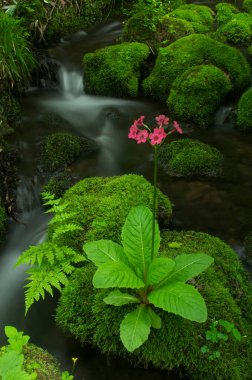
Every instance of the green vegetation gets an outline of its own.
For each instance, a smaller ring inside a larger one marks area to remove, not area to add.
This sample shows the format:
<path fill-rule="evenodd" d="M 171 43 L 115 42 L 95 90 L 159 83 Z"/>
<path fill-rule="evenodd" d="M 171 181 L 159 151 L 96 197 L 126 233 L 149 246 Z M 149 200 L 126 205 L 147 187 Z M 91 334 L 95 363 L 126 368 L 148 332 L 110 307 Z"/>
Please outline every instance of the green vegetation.
<path fill-rule="evenodd" d="M 20 84 L 28 78 L 32 69 L 35 67 L 35 61 L 26 41 L 23 30 L 20 26 L 19 22 L 7 14 L 0 11 L 0 63 L 1 61 L 0 70 L 0 91 L 4 82 L 9 84 L 11 86 Z"/>
<path fill-rule="evenodd" d="M 249 88 L 241 97 L 238 103 L 237 110 L 237 128 L 244 131 L 248 131 L 252 129 L 252 88 Z"/>
<path fill-rule="evenodd" d="M 239 92 L 246 88 L 250 82 L 250 67 L 244 56 L 239 51 L 234 48 L 212 39 L 206 36 L 193 34 L 182 38 L 176 41 L 166 48 L 160 48 L 158 56 L 153 70 L 149 77 L 144 80 L 143 85 L 145 95 L 149 95 L 157 99 L 164 101 L 166 100 L 170 90 L 174 81 L 190 68 L 198 65 L 211 64 L 217 67 L 227 74 L 232 83 L 234 92 Z"/>
<path fill-rule="evenodd" d="M 213 118 L 215 111 L 222 102 L 227 94 L 231 91 L 232 85 L 227 75 L 223 71 L 216 67 L 211 65 L 200 65 L 189 69 L 186 71 L 173 82 L 167 103 L 170 109 L 179 120 L 185 120 L 199 126 L 204 126 L 209 125 Z"/>
<path fill-rule="evenodd" d="M 247 12 L 252 12 L 252 0 L 243 0 L 243 9 Z"/>
<path fill-rule="evenodd" d="M 209 7 L 201 5 L 191 4 L 186 4 L 174 10 L 169 16 L 185 20 L 191 22 L 192 25 L 196 33 L 203 33 L 207 32 L 211 30 L 213 25 L 213 16 L 212 11 Z"/>
<path fill-rule="evenodd" d="M 0 244 L 2 243 L 6 229 L 7 223 L 7 218 L 4 208 L 0 206 Z"/>
<path fill-rule="evenodd" d="M 76 157 L 78 157 L 81 151 L 81 140 L 80 138 L 69 133 L 55 133 L 46 137 L 43 147 L 43 153 L 42 151 L 43 158 L 43 162 L 46 168 L 51 171 L 57 170 L 65 165 L 72 163 Z"/>
<path fill-rule="evenodd" d="M 67 189 L 68 190 L 74 184 L 74 180 L 72 176 L 65 172 L 58 174 L 51 178 L 48 182 L 43 188 L 43 192 L 52 194 L 57 198 L 61 198 Z"/>
<path fill-rule="evenodd" d="M 86 54 L 84 58 L 85 88 L 88 93 L 123 97 L 135 97 L 138 95 L 138 91 L 141 66 L 149 54 L 149 49 L 147 45 L 135 42 L 136 43 L 124 43 L 107 47 L 100 49 L 93 53 Z"/>
<path fill-rule="evenodd" d="M 153 225 L 153 215 L 146 206 L 137 206 L 131 210 L 127 217 L 121 233 L 122 246 L 117 244 L 110 240 L 101 240 L 84 244 L 83 248 L 89 260 L 98 268 L 93 277 L 93 286 L 98 289 L 117 288 L 126 288 L 131 291 L 126 293 L 117 290 L 110 292 L 103 300 L 106 304 L 118 307 L 128 304 L 137 304 L 136 309 L 125 315 L 120 325 L 120 337 L 124 346 L 129 352 L 133 352 L 148 340 L 151 328 L 160 329 L 162 324 L 160 317 L 152 308 L 155 307 L 180 316 L 189 320 L 204 323 L 207 318 L 207 309 L 203 298 L 195 288 L 185 283 L 205 270 L 213 263 L 213 258 L 204 254 L 180 255 L 174 259 L 157 257 L 160 244 L 160 233 L 157 222 Z M 154 238 L 152 247 L 152 227 L 154 231 Z"/>
<path fill-rule="evenodd" d="M 228 22 L 224 25 L 222 26 L 218 29 L 218 33 L 219 33 L 225 37 L 226 41 L 238 45 L 248 45 L 252 40 L 252 15 L 251 15 L 247 13 L 240 13 L 238 14 L 233 14 L 233 18 Z"/>
<path fill-rule="evenodd" d="M 216 176 L 220 174 L 222 167 L 223 157 L 221 153 L 215 148 L 196 140 L 186 139 L 182 139 L 169 143 L 165 143 L 161 146 L 159 154 L 159 162 L 171 175 L 188 176 Z"/>
<path fill-rule="evenodd" d="M 28 335 L 23 335 L 23 332 L 18 332 L 16 328 L 11 326 L 5 326 L 5 333 L 8 339 L 8 345 L 4 346 L 0 348 L 0 375 L 2 380 L 31 380 L 35 379 L 40 380 L 71 380 L 74 378 L 67 372 L 61 373 L 59 369 L 59 365 L 56 360 L 49 353 L 38 347 L 28 343 L 30 338 Z"/>
<path fill-rule="evenodd" d="M 234 251 L 219 239 L 202 233 L 191 232 L 168 232 L 162 235 L 161 246 L 161 257 L 175 258 L 182 254 L 199 253 L 203 252 L 213 257 L 215 261 L 213 265 L 191 282 L 204 297 L 207 306 L 209 318 L 205 324 L 197 324 L 160 310 L 158 314 L 163 322 L 160 330 L 153 330 L 150 335 L 150 339 L 130 356 L 121 343 L 118 334 L 120 327 L 120 322 L 126 313 L 133 311 L 134 305 L 127 305 L 120 307 L 112 307 L 104 304 L 103 300 L 110 291 L 102 289 L 94 289 L 92 283 L 94 272 L 94 266 L 90 263 L 83 267 L 75 270 L 71 276 L 68 286 L 63 290 L 57 310 L 56 319 L 58 325 L 83 343 L 91 343 L 97 347 L 103 352 L 118 355 L 125 357 L 133 363 L 151 363 L 155 366 L 169 370 L 180 368 L 180 372 L 185 373 L 192 379 L 217 380 L 231 380 L 250 379 L 251 371 L 251 332 L 252 292 L 247 276 Z M 214 364 L 200 351 L 205 339 L 205 334 L 213 320 L 224 319 L 234 324 L 243 337 L 241 343 L 232 337 L 222 343 L 222 355 Z M 175 242 L 176 248 L 171 244 Z M 239 355 L 242 349 L 243 355 Z"/>
<path fill-rule="evenodd" d="M 234 18 L 239 11 L 235 6 L 229 3 L 224 3 L 222 2 L 216 5 L 217 16 L 216 14 L 216 16 L 217 22 L 219 27 L 224 25 L 226 24 Z"/>

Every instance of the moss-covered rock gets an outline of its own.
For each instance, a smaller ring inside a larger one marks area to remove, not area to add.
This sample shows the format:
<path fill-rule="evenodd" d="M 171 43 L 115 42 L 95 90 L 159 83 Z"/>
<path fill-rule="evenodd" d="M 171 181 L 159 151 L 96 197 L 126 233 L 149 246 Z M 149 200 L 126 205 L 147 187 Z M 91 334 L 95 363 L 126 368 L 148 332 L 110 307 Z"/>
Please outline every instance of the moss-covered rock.
<path fill-rule="evenodd" d="M 76 182 L 72 176 L 67 173 L 63 172 L 64 173 L 60 173 L 53 177 L 44 185 L 43 190 L 44 192 L 48 192 L 55 195 L 55 198 L 61 198 L 65 192 L 67 190 Z"/>
<path fill-rule="evenodd" d="M 7 224 L 7 218 L 4 208 L 0 206 L 0 244 L 1 244 L 4 238 L 5 233 Z"/>
<path fill-rule="evenodd" d="M 56 322 L 64 331 L 71 334 L 83 343 L 90 343 L 99 348 L 102 352 L 114 354 L 125 357 L 133 363 L 142 363 L 146 365 L 150 363 L 159 368 L 163 368 L 167 370 L 179 369 L 183 379 L 186 373 L 192 380 L 242 380 L 250 380 L 252 368 L 251 359 L 251 338 L 252 292 L 247 276 L 233 250 L 217 238 L 201 233 L 189 232 L 168 232 L 162 235 L 162 256 L 174 257 L 180 254 L 204 252 L 215 258 L 214 264 L 199 276 L 193 280 L 194 285 L 199 289 L 206 302 L 208 310 L 208 321 L 202 325 L 181 318 L 172 314 L 157 310 L 162 320 L 162 326 L 160 330 L 153 330 L 147 342 L 131 354 L 126 352 L 119 337 L 119 325 L 126 312 L 132 310 L 132 306 L 115 307 L 107 305 L 102 301 L 108 290 L 94 289 L 91 283 L 94 270 L 93 264 L 88 264 L 84 267 L 76 270 L 71 277 L 68 286 L 64 289 L 59 302 L 56 315 Z M 243 337 L 241 344 L 232 338 L 222 343 L 218 348 L 221 352 L 221 357 L 213 362 L 209 360 L 207 355 L 202 354 L 200 349 L 205 343 L 205 333 L 212 320 L 224 319 L 235 324 Z M 171 241 L 180 243 L 176 249 L 169 246 Z"/>
<path fill-rule="evenodd" d="M 216 15 L 218 26 L 222 26 L 226 24 L 233 19 L 233 18 L 239 11 L 233 4 L 227 3 L 222 3 L 217 4 L 216 7 L 217 14 Z"/>
<path fill-rule="evenodd" d="M 4 119 L 5 117 L 7 122 L 11 124 L 16 122 L 20 117 L 21 112 L 21 108 L 20 104 L 17 99 L 12 96 L 9 92 L 5 91 L 1 93 L 0 94 L 0 115 L 3 115 Z"/>
<path fill-rule="evenodd" d="M 185 20 L 191 22 L 192 25 L 196 33 L 203 33 L 207 32 L 211 30 L 213 25 L 213 15 L 212 11 L 209 7 L 201 5 L 191 4 L 186 4 L 188 5 L 183 5 L 180 7 L 174 10 L 169 16 Z"/>
<path fill-rule="evenodd" d="M 224 44 L 204 35 L 194 34 L 182 38 L 176 41 L 166 48 L 160 48 L 158 56 L 153 70 L 149 76 L 143 82 L 143 87 L 145 95 L 149 95 L 155 98 L 165 101 L 175 79 L 181 76 L 185 71 L 194 66 L 208 64 L 212 64 L 220 69 L 228 75 L 232 83 L 234 92 L 239 92 L 246 88 L 250 82 L 250 67 L 244 56 L 236 49 L 230 46 Z"/>
<path fill-rule="evenodd" d="M 141 176 L 135 175 L 125 175 L 113 177 L 98 177 L 88 178 L 79 182 L 66 192 L 62 199 L 63 204 L 67 203 L 70 212 L 75 212 L 76 214 L 71 221 L 77 223 L 83 227 L 83 231 L 76 231 L 61 238 L 58 243 L 63 245 L 72 246 L 81 251 L 84 242 L 108 238 L 116 241 L 120 241 L 120 230 L 124 223 L 125 219 L 132 207 L 143 204 L 152 209 L 153 189 L 152 185 L 145 179 Z M 172 209 L 169 199 L 162 193 L 158 190 L 158 214 L 161 223 L 167 226 L 171 217 Z M 53 224 L 49 229 L 49 238 L 54 229 Z"/>
<path fill-rule="evenodd" d="M 84 57 L 85 88 L 88 93 L 124 97 L 135 97 L 138 95 L 138 91 L 141 66 L 149 54 L 149 49 L 147 45 L 135 42 L 136 43 L 124 43 L 107 47 L 100 49 L 93 53 L 86 54 Z"/>
<path fill-rule="evenodd" d="M 252 0 L 244 0 L 242 6 L 243 4 L 243 9 L 247 12 L 252 12 Z"/>
<path fill-rule="evenodd" d="M 252 87 L 251 87 L 242 95 L 238 103 L 237 110 L 237 123 L 236 125 L 240 130 L 247 131 L 252 129 Z"/>
<path fill-rule="evenodd" d="M 223 157 L 221 153 L 215 148 L 196 140 L 188 139 L 182 139 L 180 140 L 174 141 L 168 144 L 164 143 L 161 147 L 159 153 L 159 162 L 169 174 L 181 176 L 215 176 L 220 174 L 222 167 Z"/>
<path fill-rule="evenodd" d="M 232 19 L 218 29 L 218 33 L 219 33 L 225 37 L 226 41 L 232 43 L 236 45 L 247 45 L 251 42 L 252 38 L 252 15 L 247 13 L 241 13 L 237 14 L 233 14 L 233 15 Z"/>
<path fill-rule="evenodd" d="M 207 126 L 212 120 L 216 110 L 222 102 L 227 94 L 231 91 L 232 85 L 228 76 L 221 70 L 215 66 L 211 65 L 202 65 L 198 66 L 195 66 L 187 70 L 173 82 L 167 103 L 170 109 L 179 120 L 185 120 L 199 126 Z"/>

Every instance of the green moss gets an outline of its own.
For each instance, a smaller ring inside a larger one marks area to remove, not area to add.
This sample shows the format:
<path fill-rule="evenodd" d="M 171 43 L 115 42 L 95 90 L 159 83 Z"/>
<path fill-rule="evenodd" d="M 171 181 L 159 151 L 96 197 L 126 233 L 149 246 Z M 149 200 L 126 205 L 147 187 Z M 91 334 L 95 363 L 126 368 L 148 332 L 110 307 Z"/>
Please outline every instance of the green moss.
<path fill-rule="evenodd" d="M 153 330 L 147 342 L 132 354 L 126 352 L 119 338 L 119 325 L 126 311 L 131 310 L 132 306 L 116 307 L 106 305 L 103 300 L 108 290 L 92 289 L 91 281 L 94 269 L 92 264 L 88 264 L 84 267 L 76 270 L 70 279 L 69 285 L 64 289 L 57 308 L 56 321 L 65 331 L 72 334 L 83 343 L 90 342 L 103 352 L 124 356 L 134 364 L 146 364 L 151 363 L 156 367 L 168 370 L 179 369 L 183 379 L 186 373 L 192 380 L 242 380 L 250 380 L 252 366 L 250 358 L 251 352 L 251 333 L 252 291 L 246 275 L 234 251 L 219 239 L 202 233 L 188 232 L 168 232 L 162 235 L 162 256 L 174 257 L 178 254 L 204 252 L 214 257 L 215 263 L 193 281 L 203 296 L 207 304 L 209 319 L 205 324 L 199 324 L 186 320 L 172 314 L 157 310 L 162 319 L 162 326 L 160 330 Z M 234 323 L 244 337 L 241 344 L 232 338 L 221 345 L 221 357 L 213 363 L 199 351 L 205 343 L 205 332 L 213 319 L 225 319 Z M 169 248 L 170 241 L 181 242 L 180 248 L 175 249 Z"/>
<path fill-rule="evenodd" d="M 244 131 L 251 130 L 252 128 L 252 87 L 245 92 L 243 94 L 240 99 L 238 103 L 237 110 L 237 128 Z"/>
<path fill-rule="evenodd" d="M 185 20 L 191 22 L 194 29 L 196 33 L 202 33 L 210 31 L 212 28 L 213 22 L 213 18 L 212 11 L 209 7 L 201 5 L 191 4 L 186 4 L 188 5 L 183 5 L 180 7 L 174 10 L 169 16 Z"/>
<path fill-rule="evenodd" d="M 252 39 L 252 15 L 251 15 L 247 13 L 240 13 L 238 14 L 233 16 L 233 18 L 224 25 L 222 26 L 218 29 L 218 33 L 222 34 L 226 39 L 229 42 L 238 45 L 246 45 L 250 43 Z"/>
<path fill-rule="evenodd" d="M 43 192 L 48 192 L 55 195 L 55 198 L 61 198 L 67 189 L 68 190 L 74 184 L 74 180 L 72 176 L 71 176 L 67 173 L 63 172 L 55 176 L 49 180 L 43 188 Z"/>
<path fill-rule="evenodd" d="M 25 355 L 24 367 L 28 374 L 33 372 L 33 371 L 37 373 L 37 380 L 62 380 L 60 369 L 59 371 L 59 365 L 56 359 L 46 351 L 41 348 L 36 346 L 32 344 L 28 344 L 24 349 L 24 357 Z"/>
<path fill-rule="evenodd" d="M 3 209 L 0 205 L 0 244 L 1 244 L 4 238 L 5 233 L 7 225 L 7 218 L 4 208 Z"/>
<path fill-rule="evenodd" d="M 218 26 L 222 26 L 228 23 L 228 22 L 232 20 L 239 11 L 233 4 L 227 3 L 222 3 L 222 2 L 218 4 L 217 3 L 216 8 L 217 13 L 216 17 L 218 25 Z"/>
<path fill-rule="evenodd" d="M 244 0 L 242 6 L 243 4 L 243 9 L 247 12 L 252 12 L 252 0 Z"/>
<path fill-rule="evenodd" d="M 182 139 L 180 140 L 174 141 L 168 144 L 163 144 L 160 149 L 159 156 L 159 162 L 171 175 L 188 176 L 215 176 L 220 174 L 222 167 L 223 157 L 221 153 L 215 148 L 196 140 L 186 139 Z"/>
<path fill-rule="evenodd" d="M 122 44 L 110 46 L 85 55 L 84 61 L 85 88 L 88 93 L 104 95 L 127 97 L 127 96 L 134 97 L 138 95 L 138 84 L 140 76 L 140 69 L 142 64 L 149 54 L 149 49 L 146 44 L 136 43 L 122 43 Z"/>
<path fill-rule="evenodd" d="M 185 71 L 194 66 L 205 64 L 211 64 L 217 67 L 226 73 L 229 77 L 233 86 L 233 92 L 239 92 L 246 88 L 250 80 L 250 67 L 244 56 L 236 49 L 203 35 L 195 34 L 181 38 L 165 48 L 160 48 L 159 53 L 154 68 L 149 77 L 144 80 L 143 85 L 144 93 L 158 99 L 165 101 L 175 79 L 181 76 Z"/>
<path fill-rule="evenodd" d="M 69 234 L 60 240 L 58 243 L 72 246 L 80 251 L 84 242 L 106 238 L 116 241 L 120 241 L 120 230 L 131 208 L 137 205 L 143 204 L 152 209 L 153 188 L 151 184 L 141 176 L 135 175 L 125 175 L 113 177 L 98 177 L 88 178 L 79 182 L 66 192 L 62 199 L 63 203 L 69 203 L 69 210 L 77 213 L 72 222 L 78 222 L 83 228 L 83 231 L 79 231 Z M 168 198 L 158 191 L 158 198 L 159 200 L 158 213 L 163 224 L 168 225 L 172 210 L 171 204 Z M 53 231 L 51 226 L 49 230 L 49 237 Z"/>
<path fill-rule="evenodd" d="M 7 123 L 11 124 L 15 122 L 19 119 L 20 119 L 21 107 L 19 102 L 8 92 L 2 92 L 0 95 L 0 114 L 4 116 L 6 119 Z"/>
<path fill-rule="evenodd" d="M 193 123 L 199 126 L 207 126 L 212 120 L 216 110 L 224 99 L 227 93 L 231 91 L 232 87 L 231 83 L 227 75 L 223 71 L 216 67 L 211 65 L 200 65 L 189 69 L 185 72 L 173 82 L 167 103 L 169 108 L 179 120 L 185 120 Z"/>
<path fill-rule="evenodd" d="M 72 135 L 68 133 L 55 133 L 46 137 L 43 147 L 43 161 L 46 168 L 51 171 L 56 170 L 64 165 L 71 164 L 74 160 L 80 153 L 81 149 L 81 145 L 80 138 L 76 136 Z"/>

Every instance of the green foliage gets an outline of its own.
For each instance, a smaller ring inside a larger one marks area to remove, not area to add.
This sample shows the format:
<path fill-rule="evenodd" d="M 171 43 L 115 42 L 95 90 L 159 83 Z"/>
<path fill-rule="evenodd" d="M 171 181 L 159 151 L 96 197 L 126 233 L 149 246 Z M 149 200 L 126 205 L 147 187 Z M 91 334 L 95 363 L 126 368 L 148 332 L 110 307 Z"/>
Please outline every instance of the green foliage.
<path fill-rule="evenodd" d="M 7 218 L 4 208 L 3 209 L 0 205 L 0 244 L 3 240 L 6 229 L 7 225 Z"/>
<path fill-rule="evenodd" d="M 236 123 L 237 128 L 243 131 L 250 131 L 252 127 L 252 88 L 249 88 L 246 92 L 245 91 L 239 100 L 237 107 L 237 125 Z"/>
<path fill-rule="evenodd" d="M 251 15 L 247 13 L 237 13 L 239 14 L 234 14 L 232 19 L 224 25 L 222 26 L 218 29 L 218 33 L 219 33 L 225 37 L 228 42 L 238 45 L 248 45 L 252 40 L 252 15 Z"/>
<path fill-rule="evenodd" d="M 205 339 L 205 333 L 208 328 L 208 324 L 198 324 L 161 310 L 157 314 L 163 319 L 161 328 L 150 333 L 150 338 L 130 356 L 121 343 L 119 336 L 120 324 L 125 315 L 135 309 L 134 304 L 130 304 L 119 307 L 114 307 L 104 304 L 104 299 L 110 294 L 110 290 L 93 289 L 92 280 L 95 269 L 91 263 L 75 270 L 72 274 L 68 285 L 62 292 L 55 319 L 65 332 L 70 333 L 84 344 L 90 343 L 105 353 L 123 356 L 135 364 L 151 364 L 159 368 L 169 370 L 180 368 L 181 377 L 188 377 L 194 380 L 227 380 L 250 380 L 252 369 L 251 357 L 252 347 L 252 319 L 252 292 L 248 277 L 234 251 L 219 239 L 202 233 L 176 231 L 163 233 L 161 243 L 161 258 L 176 258 L 183 254 L 193 254 L 203 252 L 214 257 L 214 264 L 190 282 L 200 291 L 206 302 L 210 320 L 222 319 L 234 324 L 244 338 L 241 343 L 232 338 L 222 343 L 221 357 L 213 363 L 209 361 L 207 355 L 202 355 L 200 350 Z M 175 249 L 168 246 L 172 243 L 180 243 L 180 247 Z"/>
<path fill-rule="evenodd" d="M 89 93 L 102 95 L 106 95 L 122 97 L 136 97 L 138 94 L 138 90 L 141 66 L 149 54 L 149 49 L 147 45 L 135 42 L 133 43 L 124 43 L 103 48 L 98 50 L 93 53 L 89 53 L 84 56 L 85 90 Z"/>
<path fill-rule="evenodd" d="M 167 102 L 170 110 L 181 120 L 185 120 L 193 123 L 199 126 L 205 126 L 210 123 L 216 110 L 227 94 L 233 88 L 229 78 L 223 71 L 216 67 L 211 65 L 200 65 L 189 69 L 186 71 L 173 82 Z"/>
<path fill-rule="evenodd" d="M 159 53 L 152 73 L 143 82 L 144 93 L 160 100 L 166 100 L 174 81 L 190 68 L 198 65 L 211 64 L 220 69 L 227 74 L 232 83 L 234 92 L 239 92 L 248 86 L 250 79 L 250 67 L 244 56 L 239 51 L 232 47 L 212 39 L 206 36 L 193 34 L 182 38 L 176 41 L 167 47 L 159 49 Z"/>
<path fill-rule="evenodd" d="M 208 360 L 212 361 L 220 358 L 221 354 L 222 344 L 223 340 L 225 343 L 230 337 L 230 336 L 237 340 L 237 341 L 241 342 L 241 335 L 237 328 L 232 323 L 222 319 L 218 321 L 213 321 L 210 326 L 209 330 L 207 330 L 205 336 L 206 340 L 206 344 L 200 348 L 203 354 L 208 354 Z"/>
<path fill-rule="evenodd" d="M 55 195 L 55 198 L 59 198 L 62 197 L 66 190 L 67 190 L 73 185 L 74 181 L 73 177 L 72 177 L 67 173 L 63 172 L 51 178 L 50 179 L 43 188 L 43 192 L 45 192 L 50 193 Z"/>
<path fill-rule="evenodd" d="M 55 229 L 50 242 L 45 242 L 37 246 L 32 246 L 22 253 L 18 259 L 16 266 L 23 264 L 31 266 L 31 268 L 25 272 L 29 275 L 26 280 L 30 282 L 24 287 L 28 289 L 25 292 L 25 313 L 27 313 L 32 304 L 42 298 L 44 299 L 46 291 L 53 297 L 53 287 L 58 289 L 60 292 L 62 289 L 62 285 L 65 286 L 68 282 L 67 276 L 73 272 L 75 264 L 85 261 L 85 258 L 81 255 L 77 253 L 71 248 L 67 246 L 57 246 L 57 240 L 63 235 L 67 235 L 71 232 L 81 230 L 81 227 L 74 223 L 68 221 L 75 216 L 75 213 L 69 213 L 65 211 L 67 204 L 63 205 L 59 205 L 59 200 L 55 200 L 53 195 L 44 193 L 44 199 L 48 201 L 44 205 L 50 205 L 53 207 L 48 211 L 57 213 L 55 219 L 51 220 L 50 224 L 59 223 Z"/>
<path fill-rule="evenodd" d="M 61 206 L 67 204 L 66 212 L 74 212 L 76 215 L 69 219 L 69 222 L 76 223 L 82 227 L 82 231 L 76 231 L 66 236 L 62 236 L 57 244 L 69 246 L 81 252 L 83 243 L 85 242 L 107 238 L 120 244 L 120 232 L 127 215 L 132 207 L 139 205 L 145 205 L 151 209 L 153 201 L 153 187 L 144 177 L 136 175 L 122 175 L 124 176 L 106 177 L 96 177 L 84 179 L 75 185 L 65 193 L 60 204 Z M 171 203 L 168 198 L 158 191 L 158 214 L 163 225 L 168 226 L 172 211 Z M 49 226 L 49 238 L 53 234 L 55 229 L 60 222 L 54 222 L 54 218 Z M 57 219 L 57 211 L 55 216 Z"/>
<path fill-rule="evenodd" d="M 152 223 L 153 215 L 146 206 L 139 206 L 132 209 L 127 217 L 122 230 L 122 247 L 108 240 L 86 243 L 83 248 L 88 257 L 98 268 L 93 277 L 93 285 L 97 288 L 122 288 L 133 289 L 133 294 L 111 292 L 104 300 L 106 304 L 120 306 L 129 303 L 141 303 L 135 310 L 125 315 L 120 326 L 120 337 L 127 350 L 132 352 L 143 344 L 148 338 L 151 326 L 161 328 L 161 321 L 154 311 L 149 311 L 151 304 L 166 311 L 173 313 L 193 321 L 205 322 L 207 318 L 207 310 L 203 299 L 199 292 L 192 286 L 184 283 L 200 273 L 213 263 L 213 259 L 209 256 L 203 254 L 183 255 L 173 260 L 166 258 L 157 258 L 160 242 L 160 235 L 157 223 L 155 225 L 155 231 L 154 248 L 152 253 Z M 118 296 L 122 298 L 118 303 Z M 98 258 L 101 254 L 103 259 Z"/>
<path fill-rule="evenodd" d="M 12 87 L 15 82 L 16 85 L 20 84 L 28 78 L 32 69 L 33 69 L 35 65 L 35 61 L 26 41 L 23 30 L 20 26 L 20 23 L 7 14 L 0 11 L 0 60 L 1 64 L 0 69 L 0 82 L 7 81 Z"/>
<path fill-rule="evenodd" d="M 49 170 L 52 171 L 56 170 L 67 164 L 71 164 L 74 160 L 80 154 L 81 148 L 80 138 L 69 133 L 55 133 L 46 137 L 43 147 L 43 159 L 45 167 Z"/>
<path fill-rule="evenodd" d="M 5 91 L 7 92 L 2 92 L 0 96 L 0 114 L 4 116 L 5 117 L 7 122 L 11 124 L 21 118 L 20 117 L 21 108 L 19 103 L 9 92 Z"/>
<path fill-rule="evenodd" d="M 163 144 L 160 149 L 159 156 L 159 162 L 170 175 L 191 176 L 216 176 L 220 174 L 222 167 L 223 157 L 221 153 L 215 148 L 196 140 L 188 139 L 183 139 L 175 141 L 168 144 Z"/>
<path fill-rule="evenodd" d="M 239 11 L 233 4 L 221 2 L 220 3 L 216 5 L 216 9 L 217 13 L 216 17 L 217 21 L 219 27 L 224 25 L 226 24 L 234 18 Z"/>
<path fill-rule="evenodd" d="M 251 14 L 252 10 L 252 0 L 243 0 L 243 8 L 246 12 L 250 12 Z"/>
<path fill-rule="evenodd" d="M 181 6 L 173 11 L 170 15 L 172 17 L 182 19 L 191 22 L 192 25 L 196 33 L 203 33 L 207 32 L 211 30 L 213 25 L 213 17 L 212 12 L 210 8 L 206 6 L 193 4 L 187 4 Z"/>

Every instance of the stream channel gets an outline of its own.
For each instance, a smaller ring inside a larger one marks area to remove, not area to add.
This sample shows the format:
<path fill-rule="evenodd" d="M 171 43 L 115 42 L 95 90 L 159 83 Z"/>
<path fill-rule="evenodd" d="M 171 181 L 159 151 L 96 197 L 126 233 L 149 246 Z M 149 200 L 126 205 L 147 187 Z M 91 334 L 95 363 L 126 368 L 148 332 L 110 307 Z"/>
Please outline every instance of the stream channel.
<path fill-rule="evenodd" d="M 19 166 L 19 174 L 20 180 L 17 191 L 18 206 L 21 211 L 19 218 L 25 224 L 19 224 L 11 220 L 6 242 L 0 253 L 0 342 L 4 341 L 3 326 L 13 325 L 31 336 L 31 342 L 45 348 L 62 363 L 62 369 L 71 369 L 71 357 L 78 357 L 76 379 L 87 380 L 156 380 L 167 379 L 167 375 L 160 371 L 129 368 L 128 364 L 123 361 L 113 358 L 109 360 L 98 352 L 89 348 L 81 348 L 69 338 L 65 337 L 55 325 L 53 317 L 55 305 L 55 300 L 48 295 L 45 302 L 39 302 L 32 306 L 27 316 L 24 318 L 24 290 L 25 278 L 24 267 L 13 268 L 19 254 L 29 246 L 41 243 L 46 237 L 46 230 L 49 216 L 43 213 L 40 200 L 41 187 L 49 179 L 42 171 L 39 154 L 43 138 L 52 132 L 66 131 L 95 140 L 99 147 L 98 152 L 86 158 L 81 158 L 66 169 L 77 179 L 93 176 L 107 176 L 134 173 L 143 175 L 152 182 L 152 150 L 147 144 L 138 145 L 127 137 L 129 125 L 141 115 L 145 115 L 147 123 L 153 122 L 155 116 L 167 112 L 165 105 L 145 99 L 130 100 L 86 95 L 83 84 L 82 61 L 83 54 L 115 42 L 120 34 L 121 26 L 117 21 L 103 26 L 95 28 L 88 33 L 81 31 L 60 41 L 57 47 L 49 50 L 50 57 L 57 62 L 57 84 L 45 78 L 39 78 L 38 85 L 30 88 L 23 97 L 22 102 L 23 116 L 21 124 L 9 138 L 10 142 L 16 146 L 21 155 Z M 251 272 L 250 266 L 244 255 L 243 240 L 247 233 L 252 230 L 252 135 L 244 134 L 234 129 L 233 115 L 234 104 L 227 104 L 219 109 L 215 117 L 215 123 L 210 128 L 198 130 L 184 126 L 187 137 L 198 139 L 218 148 L 225 156 L 222 176 L 215 178 L 192 178 L 188 179 L 168 176 L 160 167 L 158 182 L 159 186 L 164 193 L 168 195 L 174 205 L 172 228 L 179 229 L 190 229 L 209 233 L 219 237 L 232 246 Z M 46 114 L 56 114 L 66 120 L 68 127 L 63 126 L 54 130 L 41 121 Z"/>

